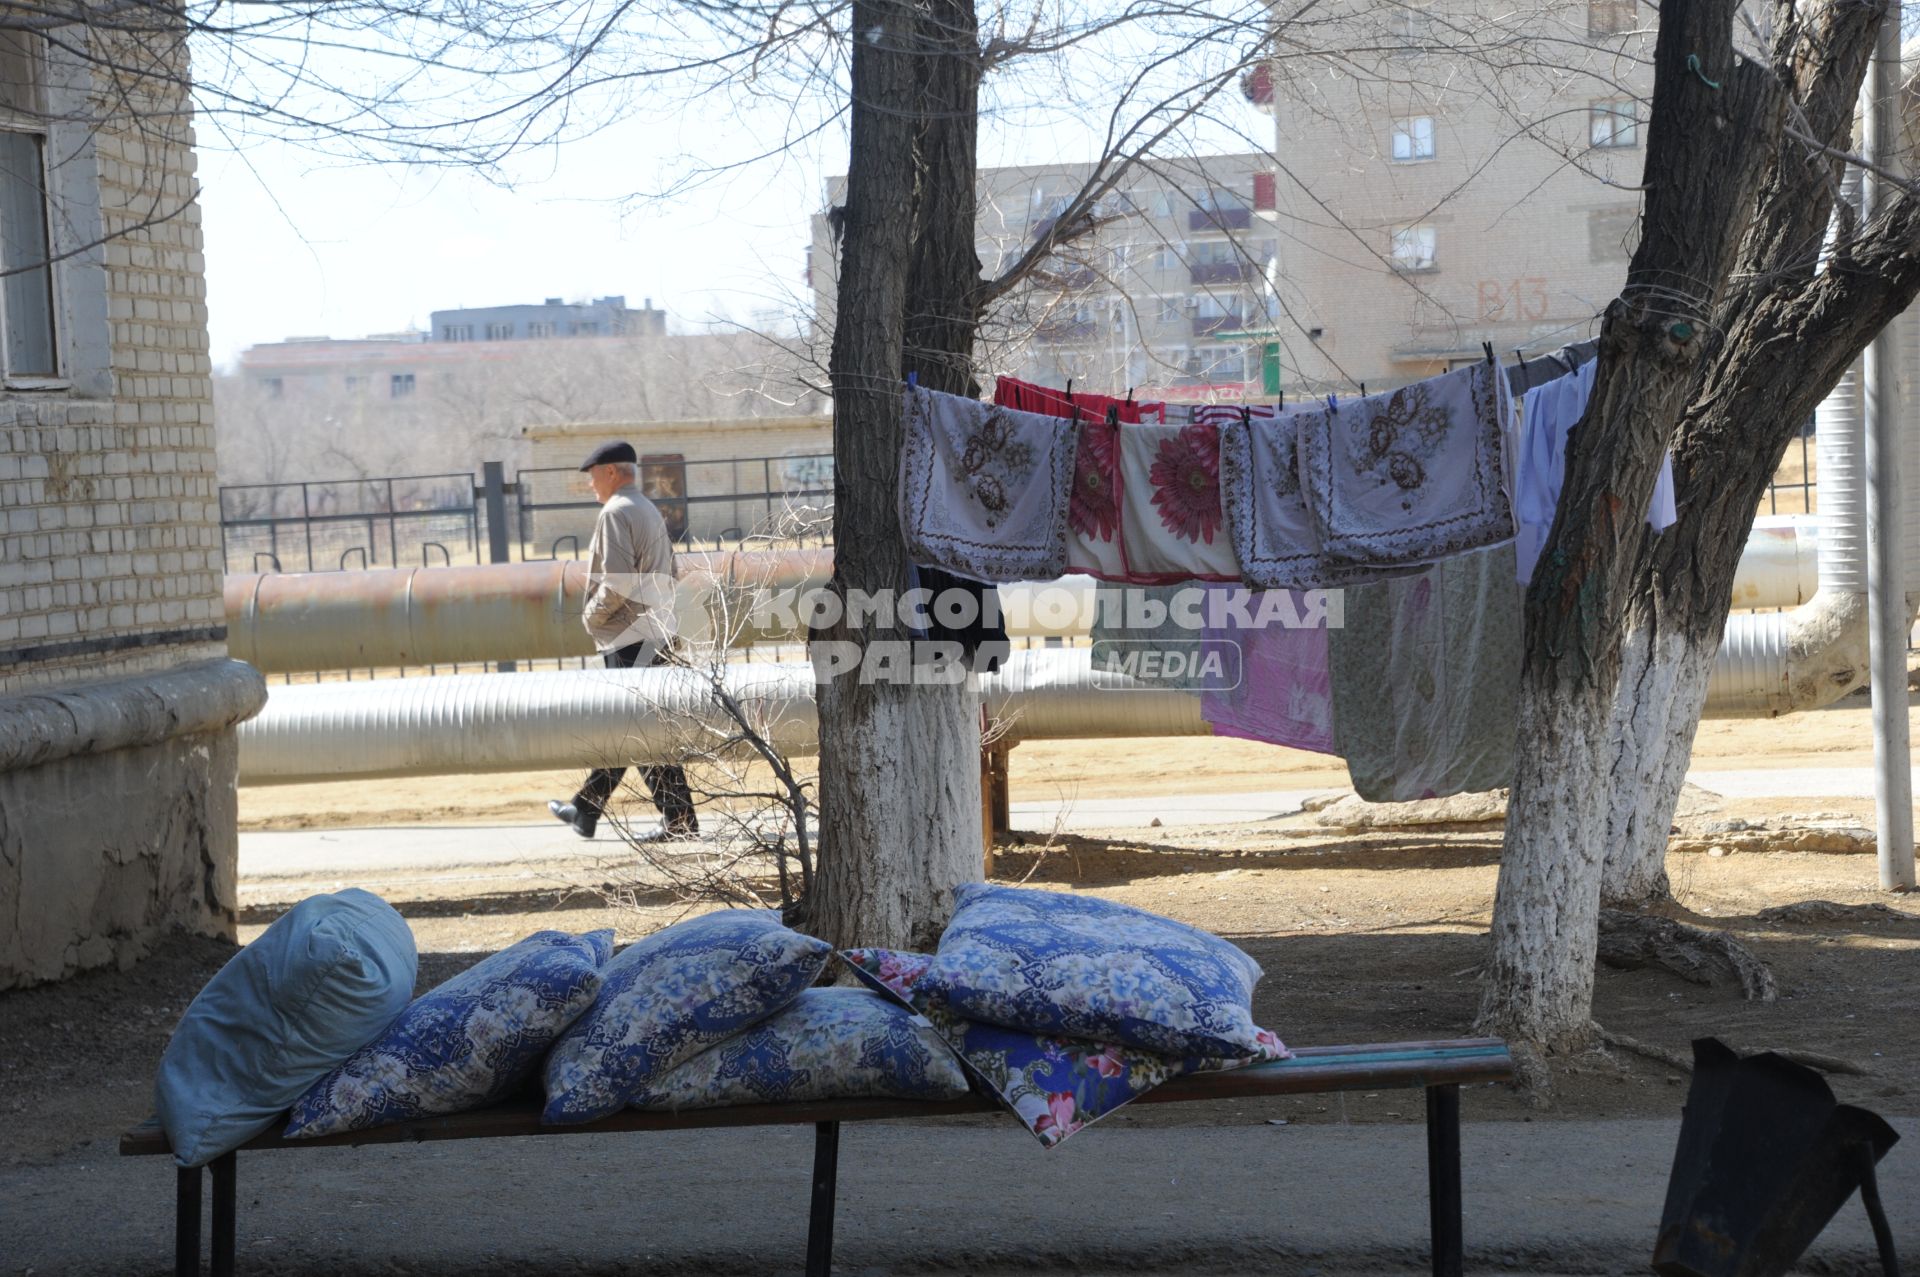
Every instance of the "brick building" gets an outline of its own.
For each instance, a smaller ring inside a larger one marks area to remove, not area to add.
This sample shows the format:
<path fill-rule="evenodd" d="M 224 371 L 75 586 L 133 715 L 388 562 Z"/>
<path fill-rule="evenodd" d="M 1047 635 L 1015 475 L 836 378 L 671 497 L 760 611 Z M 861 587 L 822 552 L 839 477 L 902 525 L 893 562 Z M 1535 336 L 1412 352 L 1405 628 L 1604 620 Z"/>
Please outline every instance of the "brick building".
<path fill-rule="evenodd" d="M 261 677 L 225 654 L 200 216 L 193 200 L 195 158 L 182 69 L 167 66 L 134 81 L 114 37 L 68 29 L 57 42 L 10 34 L 0 51 L 0 235 L 11 274 L 0 288 L 4 384 L 0 391 L 0 988 L 56 978 L 80 969 L 135 959 L 157 935 L 176 927 L 231 937 L 235 928 L 235 726 L 265 701 Z"/>

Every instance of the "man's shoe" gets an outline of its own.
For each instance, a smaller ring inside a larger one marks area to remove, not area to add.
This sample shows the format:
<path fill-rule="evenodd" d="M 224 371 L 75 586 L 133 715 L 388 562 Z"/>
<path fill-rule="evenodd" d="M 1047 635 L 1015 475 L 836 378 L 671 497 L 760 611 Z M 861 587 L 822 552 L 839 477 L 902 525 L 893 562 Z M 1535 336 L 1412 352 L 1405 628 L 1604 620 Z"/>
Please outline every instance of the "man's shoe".
<path fill-rule="evenodd" d="M 569 825 L 578 836 L 585 839 L 592 839 L 595 831 L 593 826 L 583 826 L 579 820 L 579 812 L 575 805 L 557 800 L 549 800 L 548 805 L 550 813 L 557 819 Z"/>

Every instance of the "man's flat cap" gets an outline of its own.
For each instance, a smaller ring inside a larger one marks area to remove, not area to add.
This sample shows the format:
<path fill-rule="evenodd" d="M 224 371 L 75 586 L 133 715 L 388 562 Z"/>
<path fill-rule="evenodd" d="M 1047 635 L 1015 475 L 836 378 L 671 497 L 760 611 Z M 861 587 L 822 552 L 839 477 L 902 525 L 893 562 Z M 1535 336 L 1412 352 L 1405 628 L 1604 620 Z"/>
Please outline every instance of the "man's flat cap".
<path fill-rule="evenodd" d="M 637 453 L 631 444 L 623 441 L 604 443 L 592 451 L 579 468 L 583 473 L 598 465 L 616 463 L 637 463 Z"/>

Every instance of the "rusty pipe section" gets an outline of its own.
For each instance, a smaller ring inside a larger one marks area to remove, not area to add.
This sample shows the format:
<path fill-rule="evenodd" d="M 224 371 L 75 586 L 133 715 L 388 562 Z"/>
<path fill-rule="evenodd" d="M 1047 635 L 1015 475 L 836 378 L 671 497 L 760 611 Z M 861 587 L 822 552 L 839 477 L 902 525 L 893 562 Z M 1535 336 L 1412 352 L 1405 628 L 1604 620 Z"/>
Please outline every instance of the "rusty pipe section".
<path fill-rule="evenodd" d="M 579 561 L 545 561 L 513 564 L 297 574 L 233 574 L 226 577 L 224 596 L 230 654 L 266 673 L 416 666 L 591 655 L 594 649 L 581 624 L 586 571 Z M 726 632 L 739 644 L 787 639 L 789 634 L 757 631 L 728 606 L 748 590 L 794 593 L 824 583 L 832 570 L 830 550 L 684 553 L 677 558 L 676 613 L 681 632 L 695 638 Z"/>

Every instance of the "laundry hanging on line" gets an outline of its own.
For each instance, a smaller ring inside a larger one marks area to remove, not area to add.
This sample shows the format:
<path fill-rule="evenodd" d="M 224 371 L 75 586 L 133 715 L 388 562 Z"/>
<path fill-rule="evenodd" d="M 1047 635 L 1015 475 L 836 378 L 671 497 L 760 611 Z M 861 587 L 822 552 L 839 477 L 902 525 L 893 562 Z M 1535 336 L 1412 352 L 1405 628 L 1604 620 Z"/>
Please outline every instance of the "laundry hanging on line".
<path fill-rule="evenodd" d="M 1111 409 L 1121 423 L 1136 424 L 1149 419 L 1159 422 L 1165 419 L 1167 405 L 1159 402 L 1136 402 L 1130 397 L 1123 399 L 1096 393 L 1062 391 L 1007 376 L 998 376 L 995 385 L 994 403 L 999 406 L 1042 415 L 1090 421 L 1105 421 Z"/>
<path fill-rule="evenodd" d="M 1071 421 L 1012 410 L 910 384 L 903 393 L 904 432 L 899 471 L 899 515 L 908 552 L 912 559 L 986 583 L 1054 579 L 1066 571 L 1068 514 L 1075 459 L 1074 431 Z"/>
<path fill-rule="evenodd" d="M 1513 772 L 1523 640 L 1521 591 L 1513 579 L 1514 548 L 1508 544 L 1448 558 L 1415 575 L 1345 590 L 1343 625 L 1328 632 L 1335 751 L 1345 758 L 1356 794 L 1369 802 L 1407 801 L 1508 786 Z"/>
<path fill-rule="evenodd" d="M 1516 575 L 1520 585 L 1529 584 L 1554 519 L 1564 481 L 1569 433 L 1585 414 L 1594 383 L 1597 364 L 1589 361 L 1574 371 L 1529 390 L 1523 398 L 1514 465 L 1514 512 L 1517 529 Z M 1671 527 L 1677 518 L 1670 451 L 1663 457 L 1647 514 L 1647 522 L 1656 533 Z"/>

